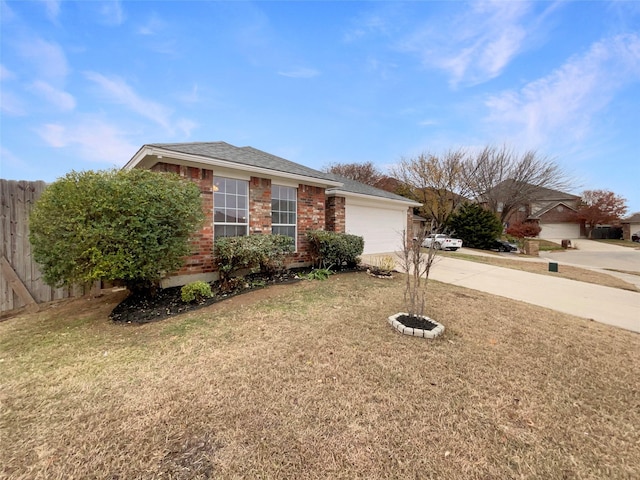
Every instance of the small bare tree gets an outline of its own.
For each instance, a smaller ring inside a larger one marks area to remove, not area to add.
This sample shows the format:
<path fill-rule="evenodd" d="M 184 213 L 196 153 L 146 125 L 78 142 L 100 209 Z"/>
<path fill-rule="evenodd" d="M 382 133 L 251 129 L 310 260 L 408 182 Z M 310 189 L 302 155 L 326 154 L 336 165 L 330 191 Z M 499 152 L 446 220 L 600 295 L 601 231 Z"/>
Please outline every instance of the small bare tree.
<path fill-rule="evenodd" d="M 357 163 L 335 163 L 323 168 L 323 171 L 341 176 L 365 184 L 376 187 L 378 183 L 382 180 L 384 176 L 380 170 L 371 162 Z"/>
<path fill-rule="evenodd" d="M 424 153 L 412 158 L 402 158 L 398 164 L 391 168 L 391 174 L 401 182 L 411 188 L 414 198 L 422 204 L 421 213 L 433 220 L 435 231 L 442 231 L 451 216 L 460 204 L 467 200 L 470 189 L 465 180 L 464 170 L 469 162 L 468 153 L 463 149 L 448 150 L 442 154 Z"/>
<path fill-rule="evenodd" d="M 409 236 L 406 230 L 402 230 L 402 235 L 403 248 L 398 254 L 400 258 L 400 266 L 406 273 L 406 279 L 404 295 L 404 299 L 407 311 L 408 317 L 424 317 L 427 297 L 426 292 L 430 271 L 436 257 L 437 251 L 435 247 L 435 242 L 431 242 L 431 246 L 427 249 L 422 248 L 422 244 L 427 234 L 427 228 L 420 230 L 417 236 L 413 237 Z"/>

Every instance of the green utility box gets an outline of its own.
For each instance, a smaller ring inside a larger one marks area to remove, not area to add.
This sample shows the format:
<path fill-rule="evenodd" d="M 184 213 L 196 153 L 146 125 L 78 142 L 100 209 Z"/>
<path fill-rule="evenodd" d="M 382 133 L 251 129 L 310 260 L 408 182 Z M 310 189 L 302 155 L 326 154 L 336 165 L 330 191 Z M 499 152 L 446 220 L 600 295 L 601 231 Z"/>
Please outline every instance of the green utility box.
<path fill-rule="evenodd" d="M 556 262 L 549 262 L 549 271 L 552 272 L 558 272 L 558 263 Z"/>

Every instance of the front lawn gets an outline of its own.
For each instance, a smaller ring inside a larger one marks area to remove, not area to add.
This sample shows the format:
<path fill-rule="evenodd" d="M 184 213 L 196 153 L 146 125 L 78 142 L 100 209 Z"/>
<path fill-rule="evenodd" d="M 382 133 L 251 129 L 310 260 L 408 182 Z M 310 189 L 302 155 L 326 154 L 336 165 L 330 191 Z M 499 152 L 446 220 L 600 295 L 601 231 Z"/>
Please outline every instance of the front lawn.
<path fill-rule="evenodd" d="M 447 327 L 443 336 L 433 341 L 400 335 L 387 324 L 386 317 L 401 310 L 403 278 L 376 279 L 361 272 L 331 276 L 328 280 L 275 286 L 236 297 L 187 314 L 144 325 L 114 324 L 107 319 L 110 311 L 123 297 L 118 292 L 94 300 L 80 299 L 56 303 L 39 314 L 17 316 L 0 323 L 0 478 L 196 479 L 201 478 L 354 478 L 371 479 L 404 478 L 470 479 L 503 478 L 588 479 L 640 477 L 640 335 L 476 291 L 430 282 L 430 315 Z"/>

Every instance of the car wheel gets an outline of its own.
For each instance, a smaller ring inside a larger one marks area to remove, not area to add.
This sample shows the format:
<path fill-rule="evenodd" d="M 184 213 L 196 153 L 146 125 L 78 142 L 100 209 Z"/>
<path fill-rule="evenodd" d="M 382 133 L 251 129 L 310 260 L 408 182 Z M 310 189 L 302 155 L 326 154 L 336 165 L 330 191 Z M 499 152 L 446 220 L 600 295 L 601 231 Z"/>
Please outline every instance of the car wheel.
<path fill-rule="evenodd" d="M 435 249 L 440 250 L 441 250 L 442 246 L 440 242 L 436 242 L 435 245 Z"/>

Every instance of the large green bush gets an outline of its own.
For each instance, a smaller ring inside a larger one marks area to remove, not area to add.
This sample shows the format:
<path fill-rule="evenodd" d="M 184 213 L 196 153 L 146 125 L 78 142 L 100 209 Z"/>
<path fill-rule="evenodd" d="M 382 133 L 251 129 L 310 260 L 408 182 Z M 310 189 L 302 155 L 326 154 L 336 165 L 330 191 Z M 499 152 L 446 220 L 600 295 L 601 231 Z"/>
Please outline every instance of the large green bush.
<path fill-rule="evenodd" d="M 315 261 L 316 265 L 327 268 L 341 269 L 345 266 L 349 268 L 356 266 L 359 262 L 359 256 L 362 255 L 364 248 L 364 241 L 363 237 L 349 234 L 318 230 L 307 232 L 307 238 L 309 242 L 311 253 Z"/>
<path fill-rule="evenodd" d="M 292 238 L 287 236 L 274 234 L 275 235 L 256 235 L 221 238 L 215 242 L 215 254 L 217 267 L 223 280 L 229 279 L 232 274 L 242 269 L 248 269 L 252 271 L 263 271 L 269 274 L 273 274 L 285 268 L 285 257 L 294 251 L 294 243 Z"/>
<path fill-rule="evenodd" d="M 199 228 L 204 218 L 199 187 L 175 175 L 144 170 L 73 171 L 49 185 L 35 205 L 30 216 L 30 239 L 35 260 L 40 264 L 45 281 L 51 285 L 84 283 L 102 279 L 123 281 L 128 288 L 135 290 L 151 288 L 166 273 L 175 271 L 182 266 L 184 259 L 191 252 L 190 239 Z"/>
<path fill-rule="evenodd" d="M 501 235 L 503 228 L 502 224 L 499 218 L 492 212 L 475 203 L 466 203 L 460 207 L 458 211 L 452 215 L 448 226 L 455 232 L 455 236 L 463 240 L 463 245 L 472 248 L 480 248 L 485 249 L 491 247 L 493 240 Z"/>

